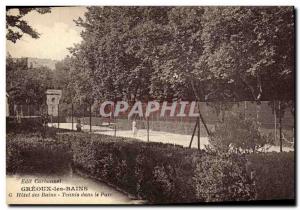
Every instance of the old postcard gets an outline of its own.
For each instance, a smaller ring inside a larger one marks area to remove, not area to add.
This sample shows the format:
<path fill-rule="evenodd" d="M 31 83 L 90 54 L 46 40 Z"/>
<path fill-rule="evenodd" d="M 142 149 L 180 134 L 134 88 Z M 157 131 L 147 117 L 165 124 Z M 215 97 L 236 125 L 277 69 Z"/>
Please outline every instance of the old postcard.
<path fill-rule="evenodd" d="M 8 205 L 41 204 L 88 204 L 137 205 L 172 204 L 224 205 L 258 204 L 267 205 L 282 204 L 295 205 L 295 42 L 294 7 L 286 6 L 163 6 L 145 6 L 17 7 L 6 7 L 6 197 Z"/>

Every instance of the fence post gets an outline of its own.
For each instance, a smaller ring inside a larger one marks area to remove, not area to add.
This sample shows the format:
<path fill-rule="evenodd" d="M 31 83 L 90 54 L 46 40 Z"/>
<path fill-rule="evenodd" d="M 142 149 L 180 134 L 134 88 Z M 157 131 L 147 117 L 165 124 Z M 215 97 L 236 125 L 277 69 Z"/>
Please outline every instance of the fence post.
<path fill-rule="evenodd" d="M 247 101 L 244 101 L 244 120 L 246 120 L 246 116 L 247 106 Z"/>
<path fill-rule="evenodd" d="M 277 106 L 276 101 L 273 101 L 274 111 L 274 143 L 276 143 L 277 139 L 277 111 L 276 108 L 277 110 L 276 104 Z"/>
<path fill-rule="evenodd" d="M 149 139 L 149 115 L 147 118 L 147 142 L 151 141 Z"/>
<path fill-rule="evenodd" d="M 279 130 L 280 134 L 279 132 L 280 136 L 280 152 L 282 152 L 282 118 L 281 105 L 281 101 L 279 101 Z"/>
<path fill-rule="evenodd" d="M 202 149 L 201 148 L 200 143 L 200 117 L 197 118 L 198 122 L 198 150 Z"/>
<path fill-rule="evenodd" d="M 73 113 L 74 109 L 73 104 L 72 102 L 72 111 L 71 115 L 72 127 L 72 132 L 74 130 L 73 125 L 74 124 L 73 119 Z"/>
<path fill-rule="evenodd" d="M 59 120 L 60 122 L 59 115 L 60 117 L 59 112 L 59 103 L 58 106 L 58 129 L 59 127 Z"/>
<path fill-rule="evenodd" d="M 197 119 L 198 123 L 198 131 L 197 135 L 198 139 L 197 138 L 198 142 L 198 150 L 202 149 L 201 148 L 200 143 L 200 115 L 201 115 L 200 111 L 201 113 L 200 108 L 200 103 L 198 100 L 197 103 L 199 115 Z"/>
<path fill-rule="evenodd" d="M 117 127 L 116 126 L 116 118 L 114 121 L 114 136 L 116 136 Z"/>
<path fill-rule="evenodd" d="M 90 103 L 90 132 L 92 132 L 92 106 Z"/>
<path fill-rule="evenodd" d="M 111 115 L 113 119 L 114 125 L 114 136 L 116 136 L 117 129 L 116 124 L 116 119 L 114 115 L 115 109 L 115 102 L 112 106 L 112 115 Z"/>
<path fill-rule="evenodd" d="M 261 106 L 260 108 L 261 105 L 260 104 L 256 102 L 256 122 L 259 123 L 260 110 Z"/>
<path fill-rule="evenodd" d="M 198 126 L 199 121 L 197 119 L 196 122 L 195 126 L 193 130 L 192 136 L 190 141 L 189 148 L 191 148 L 193 140 L 195 133 L 196 129 Z"/>

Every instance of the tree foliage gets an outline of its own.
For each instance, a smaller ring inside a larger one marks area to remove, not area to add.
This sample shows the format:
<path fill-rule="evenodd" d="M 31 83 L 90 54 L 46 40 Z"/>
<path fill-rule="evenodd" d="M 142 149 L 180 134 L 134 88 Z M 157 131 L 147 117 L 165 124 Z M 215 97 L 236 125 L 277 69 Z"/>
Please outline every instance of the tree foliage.
<path fill-rule="evenodd" d="M 201 56 L 197 64 L 198 67 L 195 73 L 202 75 L 203 71 L 210 73 L 208 77 L 212 81 L 219 81 L 223 84 L 219 87 L 224 91 L 228 90 L 228 97 L 235 98 L 239 100 L 245 99 L 257 101 L 265 100 L 293 98 L 293 84 L 294 64 L 294 32 L 293 11 L 293 7 L 206 7 L 204 15 L 204 29 L 202 35 L 202 39 L 204 43 L 204 52 Z"/>
<path fill-rule="evenodd" d="M 152 98 L 159 100 L 190 100 L 215 101 L 254 100 L 258 103 L 262 100 L 293 100 L 294 56 L 294 16 L 292 7 L 89 7 L 84 19 L 78 19 L 77 24 L 85 29 L 82 34 L 83 42 L 71 50 L 74 65 L 74 73 L 89 82 L 90 86 L 82 84 L 77 86 L 81 93 L 85 92 L 97 99 L 106 99 L 148 100 Z"/>
<path fill-rule="evenodd" d="M 28 67 L 27 58 L 21 59 L 13 59 L 9 54 L 6 61 L 6 90 L 9 95 L 11 100 L 16 104 L 43 104 L 46 98 L 45 93 L 46 90 L 53 87 L 53 72 L 46 67 L 32 68 Z"/>
<path fill-rule="evenodd" d="M 12 8 L 8 7 L 6 13 L 6 28 L 7 30 L 6 35 L 6 39 L 16 44 L 17 40 L 21 39 L 24 34 L 27 34 L 36 39 L 40 37 L 40 34 L 27 23 L 23 18 L 25 16 L 29 13 L 33 11 L 35 11 L 41 14 L 43 14 L 51 12 L 50 8 L 46 7 L 34 8 L 24 7 L 16 8 Z M 18 10 L 16 11 L 17 15 L 11 13 L 11 10 Z"/>

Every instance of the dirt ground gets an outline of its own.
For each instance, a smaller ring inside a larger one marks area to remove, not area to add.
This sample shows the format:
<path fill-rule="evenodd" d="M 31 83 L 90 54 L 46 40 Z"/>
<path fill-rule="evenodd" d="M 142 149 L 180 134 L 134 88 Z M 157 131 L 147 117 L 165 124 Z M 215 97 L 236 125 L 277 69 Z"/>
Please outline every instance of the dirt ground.
<path fill-rule="evenodd" d="M 178 134 L 167 132 L 149 130 L 149 142 L 156 142 L 174 144 L 181 145 L 185 147 L 188 147 L 191 139 L 191 135 Z M 116 130 L 116 136 L 125 137 L 135 138 L 143 141 L 147 141 L 147 129 L 139 129 L 136 135 L 133 135 L 133 132 L 130 130 Z M 105 134 L 113 136 L 115 133 L 114 129 L 108 127 L 98 126 L 92 126 L 93 133 Z M 200 137 L 200 148 L 205 150 L 205 145 L 209 145 L 208 137 Z M 279 146 L 266 146 L 266 151 L 271 152 L 277 152 L 281 151 Z M 59 126 L 60 128 L 72 130 L 72 123 L 60 123 Z M 197 141 L 197 137 L 195 136 L 192 144 L 192 148 L 198 148 Z M 85 132 L 89 132 L 91 126 L 87 125 L 83 125 L 82 130 Z M 283 147 L 283 151 L 294 151 L 294 149 L 289 147 Z M 54 124 L 49 123 L 48 126 L 52 127 L 53 126 L 58 127 L 57 123 L 52 123 Z M 73 128 L 76 129 L 76 126 L 74 122 Z"/>

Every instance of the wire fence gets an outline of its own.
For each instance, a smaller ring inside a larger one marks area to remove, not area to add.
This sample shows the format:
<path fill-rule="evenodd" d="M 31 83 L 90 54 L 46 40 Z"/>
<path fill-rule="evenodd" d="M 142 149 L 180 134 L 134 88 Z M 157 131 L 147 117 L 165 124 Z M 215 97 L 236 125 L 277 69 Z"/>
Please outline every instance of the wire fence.
<path fill-rule="evenodd" d="M 53 116 L 48 119 L 51 126 L 72 130 L 78 130 L 80 125 L 80 130 L 94 132 L 105 133 L 111 135 L 123 134 L 128 136 L 134 136 L 134 128 L 141 134 L 147 135 L 145 138 L 149 141 L 149 132 L 153 135 L 159 131 L 161 136 L 169 133 L 183 135 L 192 135 L 198 117 L 180 116 L 176 116 L 180 108 L 176 106 L 175 116 L 170 116 L 170 111 L 166 111 L 165 115 L 161 116 L 161 109 L 151 113 L 149 117 L 134 115 L 128 119 L 128 112 L 115 117 L 113 115 L 109 117 L 104 117 L 100 116 L 100 109 L 99 105 L 92 105 L 85 103 L 78 103 L 68 104 L 62 103 L 58 105 L 58 116 Z M 275 139 L 275 143 L 279 141 L 279 119 L 273 108 L 273 102 L 268 101 L 264 101 L 259 105 L 251 101 L 244 101 L 242 102 L 230 102 L 225 103 L 215 102 L 200 102 L 199 106 L 202 116 L 206 123 L 209 130 L 213 131 L 215 126 L 232 114 L 241 116 L 245 119 L 249 119 L 260 123 L 260 129 L 263 133 L 271 136 Z M 47 105 L 15 105 L 10 107 L 9 116 L 19 118 L 37 117 L 47 113 Z M 283 133 L 282 138 L 288 142 L 293 142 L 294 134 L 294 115 L 289 107 L 284 113 L 281 120 L 281 125 Z M 200 123 L 201 137 L 208 137 L 202 122 Z M 190 109 L 190 105 L 186 105 L 186 110 Z M 142 105 L 144 111 L 147 104 Z M 167 105 L 172 106 L 171 103 Z M 133 120 L 135 124 L 133 127 Z"/>

